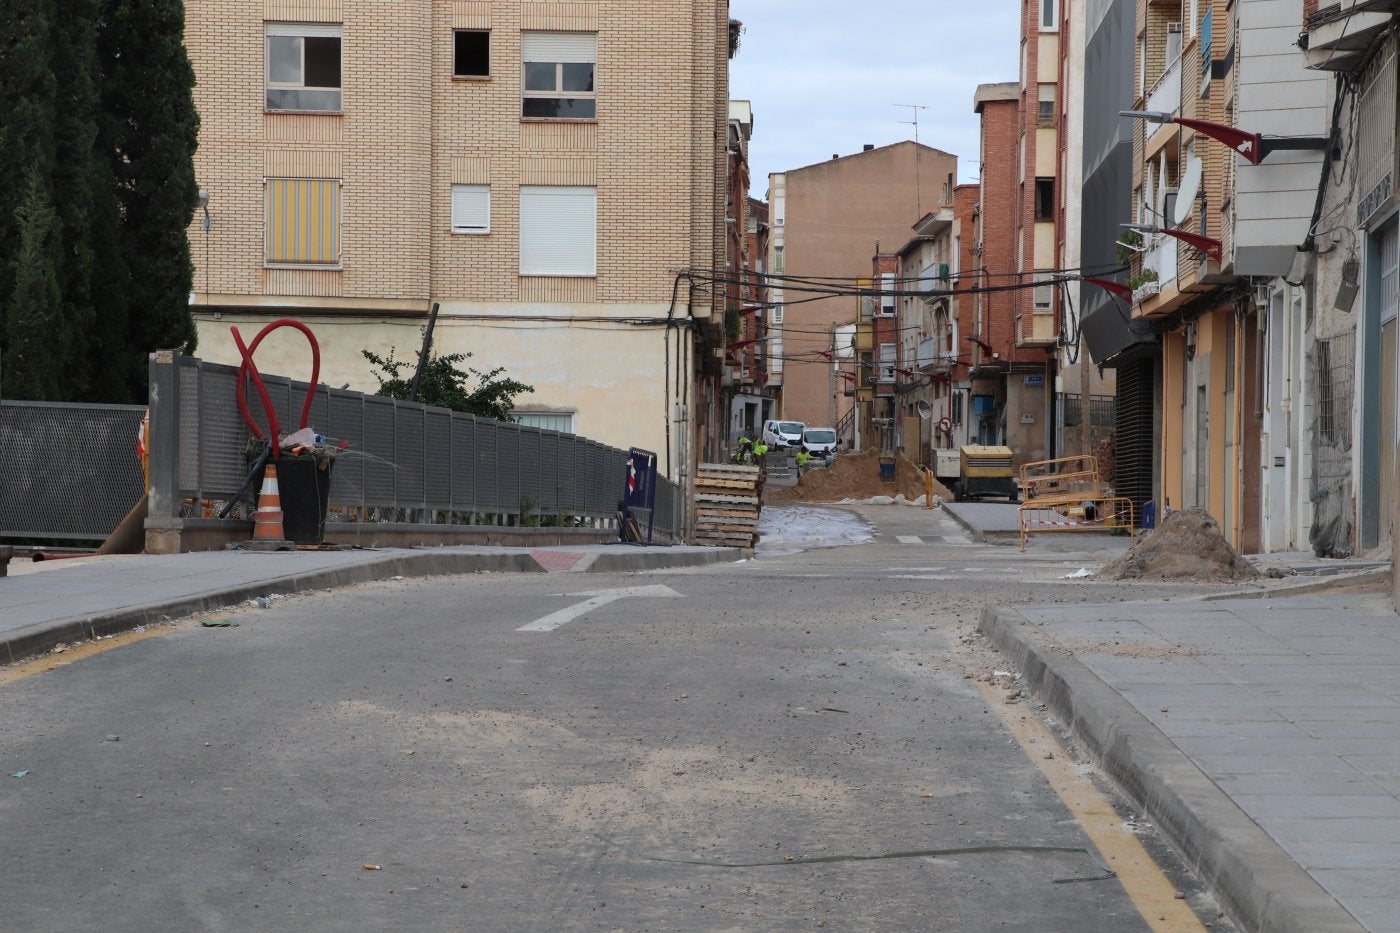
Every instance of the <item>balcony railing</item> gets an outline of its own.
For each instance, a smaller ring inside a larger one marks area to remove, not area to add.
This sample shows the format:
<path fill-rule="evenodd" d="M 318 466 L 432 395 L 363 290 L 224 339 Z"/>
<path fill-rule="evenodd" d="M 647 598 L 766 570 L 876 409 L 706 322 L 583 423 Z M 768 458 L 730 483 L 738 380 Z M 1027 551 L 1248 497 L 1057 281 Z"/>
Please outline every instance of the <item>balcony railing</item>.
<path fill-rule="evenodd" d="M 1146 109 L 1150 111 L 1159 111 L 1174 113 L 1179 109 L 1181 100 L 1181 59 L 1179 55 L 1167 68 L 1160 78 L 1154 83 L 1148 93 Z"/>
<path fill-rule="evenodd" d="M 1179 243 L 1177 239 L 1160 234 L 1150 234 L 1148 247 L 1142 257 L 1142 267 L 1144 271 L 1149 270 L 1156 272 L 1157 276 L 1155 283 L 1159 289 L 1164 288 L 1177 278 L 1177 251 Z"/>

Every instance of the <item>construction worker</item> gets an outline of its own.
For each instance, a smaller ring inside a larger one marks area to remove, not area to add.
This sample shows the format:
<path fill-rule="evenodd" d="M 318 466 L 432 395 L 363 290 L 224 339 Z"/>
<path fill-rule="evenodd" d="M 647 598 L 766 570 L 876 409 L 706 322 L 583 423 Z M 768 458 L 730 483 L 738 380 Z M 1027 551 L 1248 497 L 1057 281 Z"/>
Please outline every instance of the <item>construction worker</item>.
<path fill-rule="evenodd" d="M 765 463 L 765 456 L 769 449 L 768 445 L 760 437 L 759 441 L 752 446 L 753 457 L 755 462 L 761 465 Z"/>
<path fill-rule="evenodd" d="M 746 436 L 741 436 L 738 441 L 738 449 L 732 458 L 735 463 L 747 463 L 751 461 L 753 454 L 753 441 Z"/>
<path fill-rule="evenodd" d="M 809 452 L 804 448 L 799 450 L 795 456 L 796 465 L 800 474 L 805 471 L 811 458 Z"/>

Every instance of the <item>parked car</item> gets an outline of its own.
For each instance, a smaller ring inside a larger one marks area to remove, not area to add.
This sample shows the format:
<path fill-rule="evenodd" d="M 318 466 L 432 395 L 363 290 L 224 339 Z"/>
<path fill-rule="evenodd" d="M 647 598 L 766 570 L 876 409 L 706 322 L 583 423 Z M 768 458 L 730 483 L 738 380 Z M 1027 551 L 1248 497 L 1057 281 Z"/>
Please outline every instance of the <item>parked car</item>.
<path fill-rule="evenodd" d="M 772 449 L 783 449 L 801 446 L 805 429 L 804 423 L 793 421 L 767 420 L 764 424 L 762 434 L 762 441 Z"/>
<path fill-rule="evenodd" d="M 811 456 L 827 461 L 833 456 L 837 445 L 837 435 L 835 429 L 830 427 L 807 427 L 803 433 L 802 446 Z"/>

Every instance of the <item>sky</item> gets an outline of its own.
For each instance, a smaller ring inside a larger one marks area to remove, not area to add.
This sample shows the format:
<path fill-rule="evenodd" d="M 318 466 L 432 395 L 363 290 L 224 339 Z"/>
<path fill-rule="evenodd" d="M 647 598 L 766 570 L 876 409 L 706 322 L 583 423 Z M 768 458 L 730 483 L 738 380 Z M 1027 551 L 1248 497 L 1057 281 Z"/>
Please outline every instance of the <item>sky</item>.
<path fill-rule="evenodd" d="M 768 175 L 860 152 L 865 144 L 881 146 L 915 138 L 914 116 L 918 116 L 917 141 L 958 156 L 960 184 L 978 179 L 978 119 L 972 108 L 977 85 L 1018 80 L 1020 0 L 730 0 L 730 16 L 744 23 L 738 54 L 730 61 L 730 98 L 751 101 L 755 120 L 750 148 L 751 196 L 765 199 Z"/>

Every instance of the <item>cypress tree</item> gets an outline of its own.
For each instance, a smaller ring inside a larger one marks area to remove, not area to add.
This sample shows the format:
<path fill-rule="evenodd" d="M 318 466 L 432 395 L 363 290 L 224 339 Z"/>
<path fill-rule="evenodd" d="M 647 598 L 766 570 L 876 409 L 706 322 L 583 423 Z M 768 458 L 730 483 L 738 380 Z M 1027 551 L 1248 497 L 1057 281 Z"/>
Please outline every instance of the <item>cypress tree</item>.
<path fill-rule="evenodd" d="M 0 137 L 0 162 L 12 170 L 0 175 L 0 359 L 3 363 L 3 394 L 8 398 L 53 399 L 59 366 L 51 348 L 64 336 L 58 332 L 58 277 L 53 263 L 58 241 L 48 170 L 54 159 L 53 127 L 57 121 L 56 84 L 50 61 L 50 33 L 55 20 L 53 0 L 12 0 L 0 20 Z"/>
<path fill-rule="evenodd" d="M 59 236 L 58 223 L 41 166 L 31 166 L 23 175 L 26 180 L 24 197 L 15 212 L 17 239 L 13 265 L 15 271 L 4 321 L 4 380 L 6 397 L 41 400 L 65 399 L 63 356 L 66 352 L 59 277 L 54 259 L 58 251 Z"/>
<path fill-rule="evenodd" d="M 129 310 L 122 376 L 143 401 L 148 352 L 167 347 L 190 353 L 195 349 L 196 335 L 189 299 L 194 272 L 186 230 L 196 209 L 198 189 L 193 165 L 199 122 L 193 99 L 194 73 L 184 46 L 184 9 L 181 0 L 103 0 L 96 43 L 101 64 L 101 148 L 109 157 L 121 219 L 119 247 Z"/>

